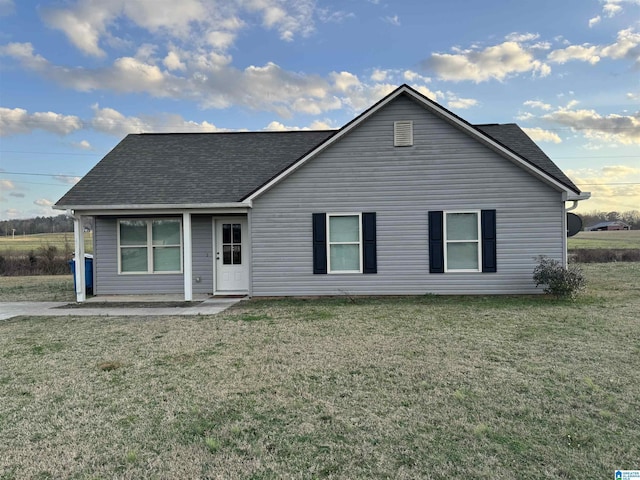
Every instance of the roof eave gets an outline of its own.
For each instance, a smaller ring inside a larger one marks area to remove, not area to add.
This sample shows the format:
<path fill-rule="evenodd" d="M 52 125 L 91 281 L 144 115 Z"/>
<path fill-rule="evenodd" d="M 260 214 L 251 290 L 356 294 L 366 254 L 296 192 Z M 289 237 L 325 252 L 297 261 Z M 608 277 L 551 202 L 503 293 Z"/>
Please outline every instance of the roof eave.
<path fill-rule="evenodd" d="M 75 212 L 81 212 L 85 214 L 117 214 L 132 214 L 160 212 L 198 211 L 219 211 L 223 210 L 227 211 L 242 210 L 246 211 L 252 207 L 252 201 L 244 201 L 240 202 L 201 203 L 177 204 L 131 204 L 109 205 L 65 205 L 57 204 L 52 207 L 57 210 L 71 210 Z"/>

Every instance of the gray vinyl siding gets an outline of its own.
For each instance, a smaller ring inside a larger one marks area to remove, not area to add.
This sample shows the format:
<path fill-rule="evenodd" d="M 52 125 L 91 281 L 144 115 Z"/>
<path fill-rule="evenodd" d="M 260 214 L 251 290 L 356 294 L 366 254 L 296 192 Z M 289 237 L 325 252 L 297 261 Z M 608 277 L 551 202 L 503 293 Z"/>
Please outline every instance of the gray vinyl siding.
<path fill-rule="evenodd" d="M 213 241 L 212 237 L 213 233 L 213 229 L 211 216 L 194 216 L 192 218 L 192 226 L 193 282 L 193 294 L 211 294 L 213 291 Z"/>
<path fill-rule="evenodd" d="M 251 219 L 252 251 L 252 295 L 258 296 L 369 294 L 480 294 L 537 292 L 531 278 L 538 255 L 563 260 L 563 204 L 560 193 L 451 125 L 405 97 L 399 97 L 329 148 L 254 201 Z M 475 210 L 495 208 L 497 219 L 497 273 L 458 273 L 430 274 L 428 252 L 428 210 Z M 355 212 L 377 212 L 377 274 L 336 274 L 314 275 L 312 261 L 312 212 L 344 213 Z M 414 127 L 414 147 L 393 147 L 393 123 L 398 120 L 412 120 Z"/>

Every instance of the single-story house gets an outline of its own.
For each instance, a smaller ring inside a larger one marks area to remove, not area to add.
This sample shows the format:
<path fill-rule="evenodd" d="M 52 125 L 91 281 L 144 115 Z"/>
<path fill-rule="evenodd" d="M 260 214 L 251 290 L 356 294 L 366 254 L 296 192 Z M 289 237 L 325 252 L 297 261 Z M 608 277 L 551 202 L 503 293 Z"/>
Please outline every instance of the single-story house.
<path fill-rule="evenodd" d="M 631 226 L 625 222 L 619 221 L 608 221 L 604 222 L 601 222 L 597 224 L 587 227 L 584 231 L 610 231 L 631 230 Z"/>
<path fill-rule="evenodd" d="M 320 131 L 153 134 L 129 134 L 54 205 L 66 211 L 75 218 L 75 251 L 78 259 L 84 256 L 83 219 L 94 218 L 93 292 L 97 295 L 161 293 L 182 295 L 190 301 L 194 294 L 269 296 L 429 294 L 495 294 L 536 293 L 531 274 L 541 255 L 567 262 L 566 212 L 591 195 L 582 192 L 516 124 L 473 125 L 404 84 L 338 130 Z M 76 285 L 77 301 L 85 300 L 85 262 L 77 262 Z"/>

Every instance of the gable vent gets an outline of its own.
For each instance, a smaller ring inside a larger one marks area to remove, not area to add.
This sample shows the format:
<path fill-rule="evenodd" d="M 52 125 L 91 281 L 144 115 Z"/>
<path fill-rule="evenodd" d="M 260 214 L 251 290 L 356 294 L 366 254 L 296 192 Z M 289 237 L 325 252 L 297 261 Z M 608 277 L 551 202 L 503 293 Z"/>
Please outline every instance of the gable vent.
<path fill-rule="evenodd" d="M 413 146 L 413 121 L 395 121 L 394 124 L 394 146 L 398 147 L 407 146 Z"/>

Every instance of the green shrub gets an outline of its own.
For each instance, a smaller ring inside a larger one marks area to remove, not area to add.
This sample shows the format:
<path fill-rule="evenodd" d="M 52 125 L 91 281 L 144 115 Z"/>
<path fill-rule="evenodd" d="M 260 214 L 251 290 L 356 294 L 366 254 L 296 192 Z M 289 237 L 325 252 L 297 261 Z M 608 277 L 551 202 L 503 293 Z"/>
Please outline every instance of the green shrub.
<path fill-rule="evenodd" d="M 545 285 L 544 292 L 558 297 L 567 298 L 575 298 L 579 292 L 583 290 L 586 284 L 586 280 L 581 269 L 575 265 L 570 265 L 567 269 L 559 261 L 545 257 L 541 257 L 539 263 L 535 268 L 533 272 L 533 278 L 536 283 L 536 287 L 540 285 Z"/>

